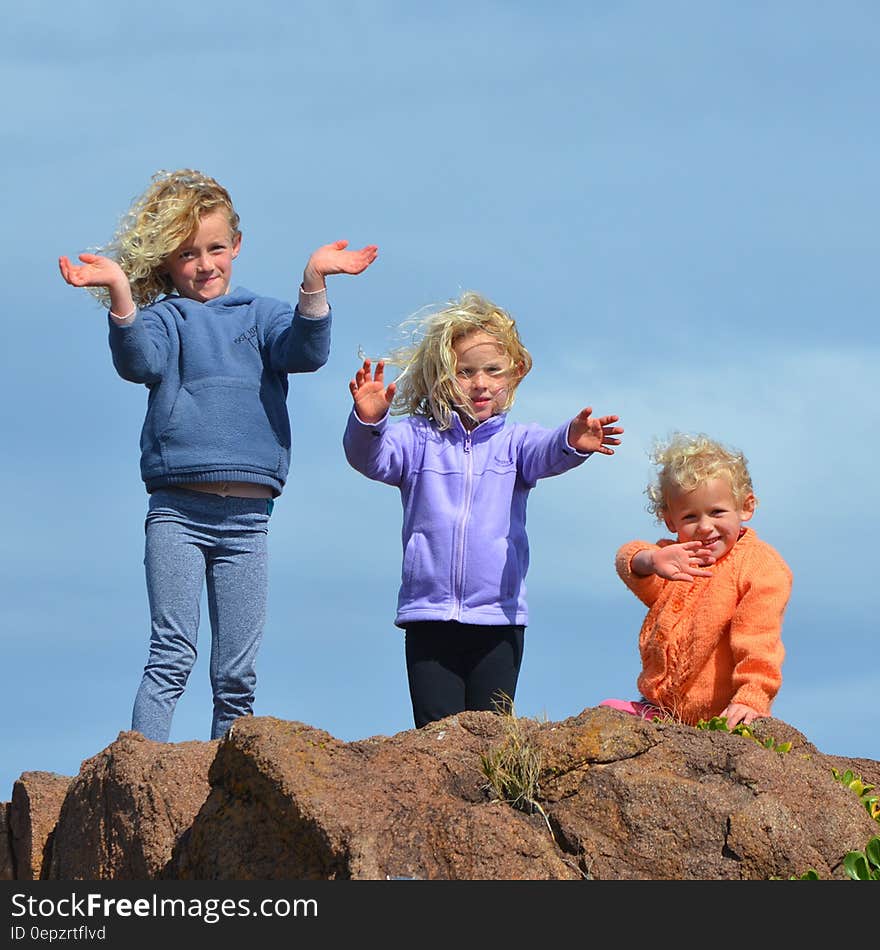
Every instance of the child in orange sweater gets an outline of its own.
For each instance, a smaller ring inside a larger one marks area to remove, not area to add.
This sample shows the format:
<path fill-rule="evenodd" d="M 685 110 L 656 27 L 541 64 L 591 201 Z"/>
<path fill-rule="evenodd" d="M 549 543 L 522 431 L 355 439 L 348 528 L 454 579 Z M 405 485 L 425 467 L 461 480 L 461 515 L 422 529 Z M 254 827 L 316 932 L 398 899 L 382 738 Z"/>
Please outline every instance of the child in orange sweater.
<path fill-rule="evenodd" d="M 616 569 L 622 580 L 649 609 L 638 639 L 643 670 L 636 681 L 643 700 L 633 702 L 610 699 L 599 704 L 650 719 L 666 715 L 692 725 L 715 716 L 726 717 L 729 728 L 768 715 L 780 686 L 784 650 L 781 637 L 783 615 L 791 593 L 792 573 L 778 552 L 743 524 L 751 519 L 757 505 L 745 457 L 706 436 L 675 433 L 667 443 L 657 446 L 651 458 L 659 468 L 657 481 L 648 487 L 649 509 L 677 538 L 623 544 L 616 555 Z"/>

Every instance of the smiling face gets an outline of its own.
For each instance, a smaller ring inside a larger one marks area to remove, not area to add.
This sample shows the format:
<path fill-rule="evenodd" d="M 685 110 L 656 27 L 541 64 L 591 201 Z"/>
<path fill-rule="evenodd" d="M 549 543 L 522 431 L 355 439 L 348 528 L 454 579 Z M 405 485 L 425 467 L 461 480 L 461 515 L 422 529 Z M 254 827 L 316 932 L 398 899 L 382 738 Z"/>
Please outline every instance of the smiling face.
<path fill-rule="evenodd" d="M 735 499 L 729 482 L 724 478 L 712 478 L 702 483 L 689 492 L 673 488 L 669 492 L 664 513 L 664 519 L 668 529 L 676 534 L 679 542 L 699 540 L 708 549 L 716 561 L 728 553 L 739 537 L 742 524 L 751 518 L 755 509 L 755 497 L 750 492 L 740 504 Z"/>
<path fill-rule="evenodd" d="M 509 358 L 496 338 L 482 331 L 475 331 L 455 341 L 452 348 L 456 358 L 456 383 L 471 405 L 474 419 L 470 417 L 464 409 L 459 410 L 459 414 L 466 428 L 472 428 L 501 411 L 511 386 L 515 386 L 520 378 L 511 367 Z"/>
<path fill-rule="evenodd" d="M 204 302 L 222 296 L 228 292 L 232 273 L 232 261 L 238 256 L 241 240 L 241 233 L 233 234 L 227 214 L 222 209 L 203 214 L 196 232 L 166 259 L 164 266 L 177 292 L 183 297 Z"/>

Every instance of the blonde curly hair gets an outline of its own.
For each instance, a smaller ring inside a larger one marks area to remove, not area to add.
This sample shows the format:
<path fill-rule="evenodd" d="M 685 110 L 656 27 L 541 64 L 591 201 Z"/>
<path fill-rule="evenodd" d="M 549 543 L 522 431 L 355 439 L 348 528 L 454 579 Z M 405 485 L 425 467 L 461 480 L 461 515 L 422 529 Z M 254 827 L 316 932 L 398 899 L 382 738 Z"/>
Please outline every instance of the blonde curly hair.
<path fill-rule="evenodd" d="M 227 214 L 232 238 L 238 237 L 240 219 L 233 206 L 229 193 L 216 180 L 194 169 L 180 169 L 173 171 L 158 170 L 152 177 L 152 184 L 135 200 L 120 222 L 113 239 L 95 253 L 114 258 L 128 278 L 134 301 L 138 307 L 148 306 L 161 296 L 173 292 L 175 288 L 163 267 L 165 260 L 196 231 L 202 216 L 219 209 Z M 102 304 L 109 307 L 109 290 L 105 287 L 88 288 Z"/>
<path fill-rule="evenodd" d="M 661 523 L 667 510 L 670 492 L 674 490 L 689 492 L 710 479 L 723 478 L 729 483 L 735 502 L 741 507 L 748 495 L 754 496 L 752 482 L 746 457 L 740 451 L 726 446 L 702 433 L 696 435 L 675 432 L 664 442 L 656 442 L 650 454 L 651 460 L 659 469 L 656 481 L 648 485 L 646 491 L 649 501 L 647 508 Z"/>
<path fill-rule="evenodd" d="M 409 340 L 384 359 L 388 364 L 404 367 L 396 381 L 397 389 L 391 411 L 395 415 L 411 414 L 433 419 L 440 430 L 450 428 L 453 414 L 460 409 L 476 422 L 476 416 L 472 405 L 459 386 L 456 377 L 457 361 L 453 346 L 461 339 L 479 331 L 485 332 L 496 339 L 504 352 L 512 379 L 500 411 L 505 412 L 513 405 L 517 386 L 532 367 L 532 357 L 521 342 L 515 321 L 509 313 L 478 293 L 469 290 L 440 310 L 411 318 L 402 324 L 400 330 Z"/>

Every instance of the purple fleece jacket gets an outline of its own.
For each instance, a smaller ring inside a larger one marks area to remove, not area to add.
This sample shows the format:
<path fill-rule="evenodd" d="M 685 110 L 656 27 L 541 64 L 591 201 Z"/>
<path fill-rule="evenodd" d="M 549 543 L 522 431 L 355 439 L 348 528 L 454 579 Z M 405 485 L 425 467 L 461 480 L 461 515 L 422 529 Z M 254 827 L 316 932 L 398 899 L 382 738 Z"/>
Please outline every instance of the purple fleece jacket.
<path fill-rule="evenodd" d="M 403 565 L 395 624 L 402 627 L 411 622 L 445 620 L 484 625 L 528 624 L 525 579 L 530 559 L 525 517 L 528 496 L 538 479 L 567 472 L 590 456 L 567 445 L 568 422 L 552 430 L 533 424 L 506 423 L 506 415 L 493 416 L 469 433 L 455 414 L 451 428 L 441 432 L 430 419 L 412 415 L 393 425 L 387 416 L 374 425 L 362 423 L 352 409 L 343 438 L 344 451 L 351 466 L 369 478 L 399 487 L 403 508 Z"/>

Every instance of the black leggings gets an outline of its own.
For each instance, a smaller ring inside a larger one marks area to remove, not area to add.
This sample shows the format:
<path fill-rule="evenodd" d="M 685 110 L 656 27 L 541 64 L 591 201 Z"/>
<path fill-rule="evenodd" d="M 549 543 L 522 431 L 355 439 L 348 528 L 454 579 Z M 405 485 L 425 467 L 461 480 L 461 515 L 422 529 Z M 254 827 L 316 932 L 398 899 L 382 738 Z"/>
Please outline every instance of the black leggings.
<path fill-rule="evenodd" d="M 521 625 L 490 626 L 446 621 L 415 622 L 405 626 L 405 648 L 409 687 L 415 724 L 417 728 L 465 710 L 496 710 L 513 701 L 522 659 L 525 627 Z"/>

